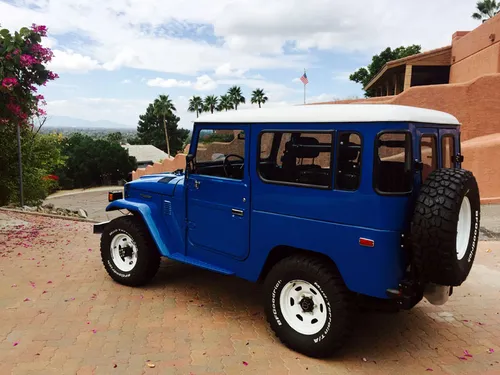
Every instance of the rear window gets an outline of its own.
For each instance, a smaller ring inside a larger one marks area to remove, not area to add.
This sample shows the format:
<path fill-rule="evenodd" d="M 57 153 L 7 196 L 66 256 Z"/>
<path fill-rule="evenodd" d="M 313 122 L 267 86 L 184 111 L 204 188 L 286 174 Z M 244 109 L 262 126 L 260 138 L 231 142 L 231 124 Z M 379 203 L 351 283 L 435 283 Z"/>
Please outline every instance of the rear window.
<path fill-rule="evenodd" d="M 436 153 L 437 145 L 437 141 L 435 136 L 431 135 L 424 135 L 421 137 L 420 150 L 421 154 L 422 170 L 422 183 L 427 179 L 431 172 L 437 169 L 437 151 Z"/>
<path fill-rule="evenodd" d="M 455 152 L 454 141 L 454 137 L 451 135 L 446 135 L 442 137 L 442 167 L 445 168 L 454 168 L 454 158 Z"/>
<path fill-rule="evenodd" d="M 385 132 L 378 135 L 376 140 L 375 149 L 376 154 L 375 157 L 374 174 L 375 190 L 380 193 L 385 194 L 402 194 L 411 192 L 413 184 L 411 142 L 411 134 L 402 132 Z"/>

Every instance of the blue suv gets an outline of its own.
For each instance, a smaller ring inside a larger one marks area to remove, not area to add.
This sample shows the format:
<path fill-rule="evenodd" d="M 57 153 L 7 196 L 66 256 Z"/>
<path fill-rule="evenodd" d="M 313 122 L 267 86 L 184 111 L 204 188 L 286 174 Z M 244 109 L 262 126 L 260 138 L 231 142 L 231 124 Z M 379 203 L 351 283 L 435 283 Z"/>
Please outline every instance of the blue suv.
<path fill-rule="evenodd" d="M 143 285 L 155 276 L 162 256 L 217 272 L 263 283 L 264 305 L 269 324 L 281 341 L 292 349 L 313 357 L 325 357 L 341 346 L 348 333 L 356 295 L 391 301 L 404 309 L 411 309 L 425 296 L 432 304 L 444 304 L 454 289 L 465 281 L 472 266 L 477 247 L 480 216 L 480 198 L 477 184 L 472 172 L 461 169 L 460 124 L 452 115 L 436 111 L 402 106 L 368 104 L 364 105 L 323 105 L 235 111 L 204 116 L 196 120 L 185 170 L 144 176 L 125 185 L 123 196 L 111 194 L 107 211 L 126 209 L 129 214 L 94 226 L 94 233 L 101 233 L 101 253 L 104 266 L 114 281 L 131 286 Z"/>

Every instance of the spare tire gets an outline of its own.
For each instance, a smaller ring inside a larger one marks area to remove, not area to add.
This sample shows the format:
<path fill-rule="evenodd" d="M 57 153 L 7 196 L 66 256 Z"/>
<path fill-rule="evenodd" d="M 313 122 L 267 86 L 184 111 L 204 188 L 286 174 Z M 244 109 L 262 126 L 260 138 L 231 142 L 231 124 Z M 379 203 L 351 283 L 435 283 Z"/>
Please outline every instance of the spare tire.
<path fill-rule="evenodd" d="M 477 182 L 472 172 L 461 169 L 439 169 L 432 172 L 423 184 L 414 211 L 411 230 L 412 256 L 417 278 L 421 281 L 450 286 L 459 286 L 465 281 L 471 269 L 477 249 L 480 221 L 480 198 Z"/>

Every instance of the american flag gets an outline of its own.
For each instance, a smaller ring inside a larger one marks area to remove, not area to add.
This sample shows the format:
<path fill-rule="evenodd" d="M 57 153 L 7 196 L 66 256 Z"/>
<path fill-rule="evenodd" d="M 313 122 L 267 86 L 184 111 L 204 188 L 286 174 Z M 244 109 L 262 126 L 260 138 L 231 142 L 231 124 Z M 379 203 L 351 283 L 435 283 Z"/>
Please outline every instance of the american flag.
<path fill-rule="evenodd" d="M 305 71 L 304 73 L 301 77 L 300 79 L 301 81 L 304 85 L 308 84 L 308 82 L 309 82 Z"/>

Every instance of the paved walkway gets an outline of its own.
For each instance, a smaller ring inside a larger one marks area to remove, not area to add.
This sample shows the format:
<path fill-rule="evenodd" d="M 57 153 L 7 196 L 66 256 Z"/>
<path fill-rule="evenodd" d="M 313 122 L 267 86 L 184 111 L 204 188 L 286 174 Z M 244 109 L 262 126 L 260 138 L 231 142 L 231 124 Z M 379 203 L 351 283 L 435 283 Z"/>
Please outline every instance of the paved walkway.
<path fill-rule="evenodd" d="M 381 374 L 455 374 L 500 374 L 500 242 L 481 242 L 475 265 L 469 278 L 454 294 L 446 305 L 439 307 L 422 302 L 411 311 L 396 313 L 363 313 L 356 316 L 356 324 L 350 341 L 341 353 L 329 360 L 311 359 L 288 350 L 275 340 L 267 327 L 260 302 L 259 288 L 255 285 L 236 278 L 219 275 L 178 263 L 163 261 L 159 273 L 151 285 L 143 288 L 130 288 L 113 283 L 103 269 L 98 249 L 99 237 L 91 234 L 91 224 L 16 213 L 0 214 L 0 312 L 0 374 L 184 374 Z"/>

